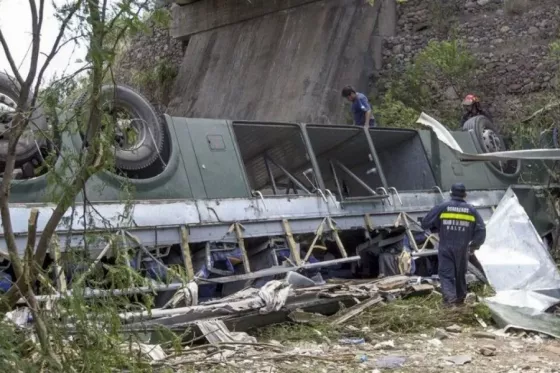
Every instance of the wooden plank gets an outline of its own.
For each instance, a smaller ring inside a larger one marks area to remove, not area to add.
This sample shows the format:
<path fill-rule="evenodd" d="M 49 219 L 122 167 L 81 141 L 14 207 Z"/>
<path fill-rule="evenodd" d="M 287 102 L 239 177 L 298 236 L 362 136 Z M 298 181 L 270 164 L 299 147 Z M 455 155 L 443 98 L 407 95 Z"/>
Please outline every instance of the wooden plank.
<path fill-rule="evenodd" d="M 327 221 L 330 229 L 331 230 L 338 248 L 342 257 L 347 258 L 348 256 L 343 243 L 338 233 L 338 231 L 333 221 L 330 217 L 327 217 Z"/>
<path fill-rule="evenodd" d="M 183 252 L 184 264 L 186 271 L 188 280 L 190 281 L 194 279 L 194 269 L 191 254 L 189 240 L 189 234 L 188 230 L 186 226 L 181 226 L 181 241 Z"/>
<path fill-rule="evenodd" d="M 243 264 L 245 271 L 246 275 L 247 274 L 251 273 L 250 265 L 248 256 L 242 231 L 242 226 L 240 223 L 236 222 L 235 224 L 234 222 L 234 227 L 237 239 L 237 242 L 242 254 Z"/>
<path fill-rule="evenodd" d="M 341 315 L 336 318 L 330 322 L 330 325 L 339 325 L 360 314 L 370 307 L 383 301 L 382 297 L 377 294 L 365 301 L 355 305 L 348 309 Z"/>
<path fill-rule="evenodd" d="M 191 35 L 224 26 L 244 21 L 318 1 L 320 0 L 253 0 L 249 1 L 245 0 L 204 0 L 181 6 L 176 6 L 172 8 L 172 24 L 170 32 L 172 37 L 180 39 L 188 38 Z"/>
<path fill-rule="evenodd" d="M 60 263 L 61 257 L 60 242 L 57 236 L 55 235 L 54 239 L 52 239 L 50 247 L 50 253 L 53 260 L 53 266 L 55 274 L 56 284 L 58 292 L 65 292 L 67 289 L 66 276 L 63 268 Z"/>
<path fill-rule="evenodd" d="M 298 267 L 301 263 L 301 259 L 299 247 L 297 245 L 293 236 L 291 228 L 289 223 L 287 219 L 283 219 L 282 222 L 285 233 L 286 240 L 288 244 L 291 253 L 291 257 L 294 262 Z"/>

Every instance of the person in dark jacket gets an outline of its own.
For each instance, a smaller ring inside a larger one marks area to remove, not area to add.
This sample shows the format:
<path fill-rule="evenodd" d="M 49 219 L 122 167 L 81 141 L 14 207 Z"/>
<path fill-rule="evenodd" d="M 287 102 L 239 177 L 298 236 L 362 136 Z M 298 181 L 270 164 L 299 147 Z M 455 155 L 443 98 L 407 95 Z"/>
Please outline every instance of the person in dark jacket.
<path fill-rule="evenodd" d="M 461 124 L 460 122 L 461 129 L 466 121 L 476 116 L 481 115 L 486 116 L 490 121 L 494 121 L 490 113 L 482 108 L 479 98 L 472 94 L 468 94 L 464 99 L 462 103 L 463 107 L 465 111 L 461 119 Z"/>
<path fill-rule="evenodd" d="M 376 122 L 372 110 L 371 106 L 366 96 L 363 94 L 355 91 L 353 87 L 349 86 L 345 86 L 342 91 L 342 97 L 346 98 L 351 104 L 351 110 L 353 118 L 354 125 L 359 126 L 365 127 L 367 126 L 372 127 L 376 127 Z"/>
<path fill-rule="evenodd" d="M 484 221 L 474 207 L 466 202 L 466 187 L 461 183 L 455 183 L 451 189 L 451 199 L 434 207 L 422 220 L 422 228 L 428 230 L 439 233 L 438 266 L 438 272 L 441 284 L 444 304 L 450 306 L 463 304 L 467 294 L 466 276 L 469 256 L 484 243 L 486 236 L 486 230 Z"/>

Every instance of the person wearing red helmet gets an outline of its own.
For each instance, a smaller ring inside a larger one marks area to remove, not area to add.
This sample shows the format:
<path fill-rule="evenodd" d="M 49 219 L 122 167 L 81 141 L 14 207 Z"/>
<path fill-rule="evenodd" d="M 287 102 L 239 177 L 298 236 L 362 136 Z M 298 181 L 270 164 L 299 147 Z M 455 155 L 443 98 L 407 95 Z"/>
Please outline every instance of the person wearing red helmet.
<path fill-rule="evenodd" d="M 492 117 L 489 112 L 482 109 L 479 98 L 473 94 L 468 94 L 464 99 L 462 103 L 463 107 L 465 111 L 461 120 L 460 126 L 463 127 L 466 121 L 473 117 L 481 115 L 485 116 L 491 121 L 493 121 Z"/>

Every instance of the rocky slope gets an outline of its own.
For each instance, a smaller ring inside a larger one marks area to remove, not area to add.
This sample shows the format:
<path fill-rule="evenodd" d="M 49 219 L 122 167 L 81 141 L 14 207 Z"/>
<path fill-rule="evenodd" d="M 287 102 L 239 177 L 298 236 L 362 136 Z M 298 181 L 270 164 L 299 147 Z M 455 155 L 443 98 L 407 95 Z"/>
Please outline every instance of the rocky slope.
<path fill-rule="evenodd" d="M 536 95 L 553 91 L 558 63 L 550 58 L 550 43 L 560 36 L 560 3 L 555 0 L 544 0 L 528 2 L 516 0 L 510 0 L 516 7 L 504 5 L 504 0 L 483 0 L 473 1 L 457 0 L 449 2 L 446 9 L 435 11 L 434 2 L 422 0 L 409 0 L 399 5 L 398 35 L 385 42 L 383 74 L 403 69 L 431 40 L 443 40 L 449 37 L 451 32 L 455 32 L 456 38 L 463 42 L 473 54 L 478 63 L 474 80 L 470 85 L 472 92 L 482 96 L 498 119 L 507 120 L 517 113 L 520 106 L 529 105 Z M 456 104 L 460 101 L 450 89 L 442 91 L 442 105 Z M 455 19 L 457 28 L 445 30 L 445 26 L 451 24 Z"/>

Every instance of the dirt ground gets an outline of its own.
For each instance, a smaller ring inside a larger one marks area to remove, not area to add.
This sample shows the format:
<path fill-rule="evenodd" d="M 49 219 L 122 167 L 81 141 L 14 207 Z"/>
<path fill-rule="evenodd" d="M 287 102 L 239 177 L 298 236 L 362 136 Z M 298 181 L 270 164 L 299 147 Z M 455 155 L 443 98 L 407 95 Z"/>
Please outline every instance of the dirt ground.
<path fill-rule="evenodd" d="M 341 341 L 330 341 L 325 337 L 325 343 L 307 342 L 283 343 L 284 350 L 272 351 L 274 345 L 280 343 L 276 341 L 258 341 L 267 343 L 270 348 L 258 346 L 246 346 L 221 361 L 219 355 L 201 357 L 193 364 L 184 365 L 180 372 L 241 372 L 246 373 L 301 372 L 309 373 L 314 372 L 326 373 L 333 372 L 457 372 L 560 372 L 560 342 L 542 335 L 520 336 L 497 332 L 494 339 L 488 339 L 489 335 L 481 337 L 476 334 L 483 329 L 461 329 L 461 332 L 451 332 L 437 329 L 431 334 L 393 335 L 389 334 L 371 335 L 368 342 L 356 344 L 348 344 Z"/>

